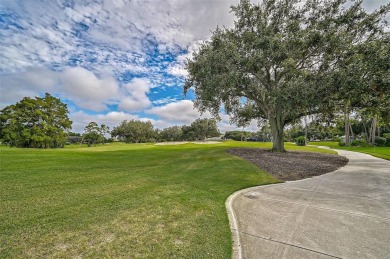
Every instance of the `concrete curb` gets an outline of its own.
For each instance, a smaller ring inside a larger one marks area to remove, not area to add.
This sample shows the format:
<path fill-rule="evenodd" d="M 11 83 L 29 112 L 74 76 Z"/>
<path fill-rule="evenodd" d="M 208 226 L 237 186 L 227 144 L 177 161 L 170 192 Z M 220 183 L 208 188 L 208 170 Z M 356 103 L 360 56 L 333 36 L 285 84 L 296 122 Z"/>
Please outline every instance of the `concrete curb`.
<path fill-rule="evenodd" d="M 237 196 L 243 195 L 243 194 L 259 188 L 260 187 L 264 187 L 271 186 L 276 184 L 278 185 L 282 185 L 290 183 L 292 181 L 285 181 L 287 182 L 283 182 L 263 185 L 255 186 L 243 189 L 235 192 L 228 197 L 225 203 L 225 208 L 226 206 L 229 222 L 230 228 L 232 236 L 232 259 L 243 259 L 242 250 L 239 233 L 237 219 L 234 212 L 232 204 L 233 204 L 234 200 Z M 313 178 L 305 178 L 307 179 L 303 179 L 294 181 L 295 182 L 300 181 L 304 181 L 312 179 Z"/>
<path fill-rule="evenodd" d="M 251 187 L 237 191 L 230 195 L 227 199 L 225 203 L 225 208 L 226 206 L 229 222 L 230 228 L 232 236 L 232 259 L 242 259 L 243 257 L 242 252 L 242 248 L 239 234 L 237 218 L 236 217 L 232 206 L 233 202 L 236 197 L 241 195 L 244 193 L 249 192 L 252 190 L 258 189 L 260 187 L 264 187 L 274 185 L 274 184 L 270 184 L 266 185 L 262 185 Z M 340 151 L 339 153 L 338 150 L 330 149 L 329 147 L 321 146 L 317 146 L 318 148 L 329 149 L 335 151 L 340 155 Z M 275 183 L 276 184 L 281 185 L 288 183 L 292 181 L 285 181 L 287 182 Z M 309 180 L 314 178 L 312 177 L 313 178 L 309 178 L 298 180 L 296 181 L 304 181 Z M 337 170 L 327 173 L 327 174 L 335 172 L 339 170 L 338 168 Z"/>
<path fill-rule="evenodd" d="M 230 195 L 226 201 L 225 204 L 227 211 L 232 238 L 232 258 L 235 259 L 242 259 L 242 252 L 239 234 L 238 231 L 238 226 L 237 221 L 232 205 L 233 202 L 236 197 L 242 195 L 243 193 L 259 187 L 260 186 L 254 186 L 256 187 L 251 187 L 237 191 Z"/>
<path fill-rule="evenodd" d="M 232 203 L 235 197 L 239 195 L 243 191 L 238 191 L 229 196 L 225 203 L 225 204 L 227 211 L 229 222 L 232 238 L 232 258 L 235 259 L 240 259 L 242 258 L 242 254 L 240 240 L 237 225 L 237 221 L 232 207 Z"/>

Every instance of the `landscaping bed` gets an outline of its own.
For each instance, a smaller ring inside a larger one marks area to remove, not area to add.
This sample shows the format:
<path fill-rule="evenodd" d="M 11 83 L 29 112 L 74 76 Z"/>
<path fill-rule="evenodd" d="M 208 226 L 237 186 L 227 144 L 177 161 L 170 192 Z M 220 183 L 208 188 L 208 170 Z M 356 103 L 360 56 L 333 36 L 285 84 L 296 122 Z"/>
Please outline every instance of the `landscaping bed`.
<path fill-rule="evenodd" d="M 284 181 L 288 181 L 297 180 L 320 175 L 331 172 L 339 168 L 344 166 L 348 163 L 348 159 L 342 156 L 329 154 L 306 152 L 291 151 L 282 153 L 272 152 L 268 149 L 250 148 L 234 148 L 227 150 L 230 154 L 241 157 L 253 163 L 277 179 Z"/>

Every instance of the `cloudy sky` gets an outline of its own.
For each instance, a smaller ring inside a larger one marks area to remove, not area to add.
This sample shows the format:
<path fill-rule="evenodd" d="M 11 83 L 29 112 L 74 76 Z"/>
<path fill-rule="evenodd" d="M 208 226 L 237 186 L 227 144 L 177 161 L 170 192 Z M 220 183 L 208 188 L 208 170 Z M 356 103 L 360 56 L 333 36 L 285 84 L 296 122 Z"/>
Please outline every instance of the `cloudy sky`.
<path fill-rule="evenodd" d="M 201 115 L 192 108 L 193 93 L 183 96 L 182 87 L 186 73 L 184 66 L 185 61 L 203 40 L 207 40 L 217 25 L 233 26 L 234 16 L 229 13 L 231 4 L 237 4 L 238 0 L 58 0 L 0 0 L 0 108 L 18 101 L 27 96 L 41 96 L 47 92 L 59 98 L 68 105 L 73 126 L 73 131 L 82 132 L 85 125 L 92 121 L 103 123 L 112 127 L 118 125 L 121 121 L 134 119 L 149 120 L 158 128 L 189 124 Z M 371 11 L 390 0 L 364 0 L 364 7 Z M 228 116 L 224 115 L 219 125 L 221 131 L 234 129 L 235 125 L 229 125 Z M 255 122 L 248 128 L 255 131 Z"/>

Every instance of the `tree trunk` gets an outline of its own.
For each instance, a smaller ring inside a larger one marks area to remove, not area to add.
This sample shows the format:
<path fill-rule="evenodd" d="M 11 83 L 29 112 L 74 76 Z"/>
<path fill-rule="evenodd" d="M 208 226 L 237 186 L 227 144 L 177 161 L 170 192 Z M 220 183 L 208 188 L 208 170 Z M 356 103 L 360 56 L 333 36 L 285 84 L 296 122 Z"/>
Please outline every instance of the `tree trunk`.
<path fill-rule="evenodd" d="M 371 144 L 374 145 L 375 145 L 376 129 L 377 120 L 377 116 L 375 114 L 372 121 L 371 129 L 371 133 L 370 133 L 372 138 L 371 140 Z"/>
<path fill-rule="evenodd" d="M 366 142 L 367 144 L 371 141 L 369 141 L 369 137 L 366 125 L 364 121 L 364 118 L 362 118 L 362 121 L 365 133 Z"/>
<path fill-rule="evenodd" d="M 345 115 L 345 146 L 349 146 L 350 142 L 350 136 L 349 132 L 350 134 L 349 123 L 349 116 L 348 105 L 346 102 L 345 107 L 345 113 L 344 111 Z"/>
<path fill-rule="evenodd" d="M 349 122 L 350 134 L 352 142 L 354 139 L 355 141 L 355 136 L 352 128 L 352 124 L 350 123 Z"/>
<path fill-rule="evenodd" d="M 306 114 L 304 118 L 305 126 L 305 147 L 308 143 L 307 139 L 308 133 L 308 129 L 307 120 L 307 116 Z"/>
<path fill-rule="evenodd" d="M 270 115 L 269 117 L 269 121 L 271 130 L 271 132 L 273 139 L 273 144 L 272 151 L 277 152 L 285 152 L 284 145 L 284 123 L 281 118 L 280 116 L 274 116 Z"/>

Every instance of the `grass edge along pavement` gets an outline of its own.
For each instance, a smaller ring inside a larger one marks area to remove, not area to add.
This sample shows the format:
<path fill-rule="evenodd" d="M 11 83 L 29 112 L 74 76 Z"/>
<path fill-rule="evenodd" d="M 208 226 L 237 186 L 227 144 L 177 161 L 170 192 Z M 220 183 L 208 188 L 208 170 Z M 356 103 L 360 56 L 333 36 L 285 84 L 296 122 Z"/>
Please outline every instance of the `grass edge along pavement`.
<path fill-rule="evenodd" d="M 240 158 L 229 155 L 225 150 L 232 147 L 271 147 L 270 143 L 225 142 L 220 144 L 208 145 L 187 144 L 176 146 L 156 146 L 152 144 L 125 144 L 119 143 L 89 148 L 72 146 L 64 149 L 21 149 L 1 147 L 0 152 L 0 254 L 0 258 L 21 257 L 124 257 L 128 256 L 148 258 L 157 256 L 166 257 L 227 258 L 231 256 L 231 234 L 225 207 L 225 202 L 228 196 L 238 190 L 254 186 L 279 182 L 256 166 Z M 304 148 L 288 144 L 287 149 L 326 152 L 309 146 Z"/>
<path fill-rule="evenodd" d="M 325 146 L 329 147 L 333 149 L 337 149 L 351 151 L 365 153 L 371 155 L 375 157 L 381 158 L 386 160 L 390 160 L 390 147 L 370 147 L 372 146 L 366 147 L 346 147 L 340 146 L 339 147 L 338 142 L 324 142 L 320 141 L 322 142 L 310 142 L 309 144 L 312 146 Z"/>

